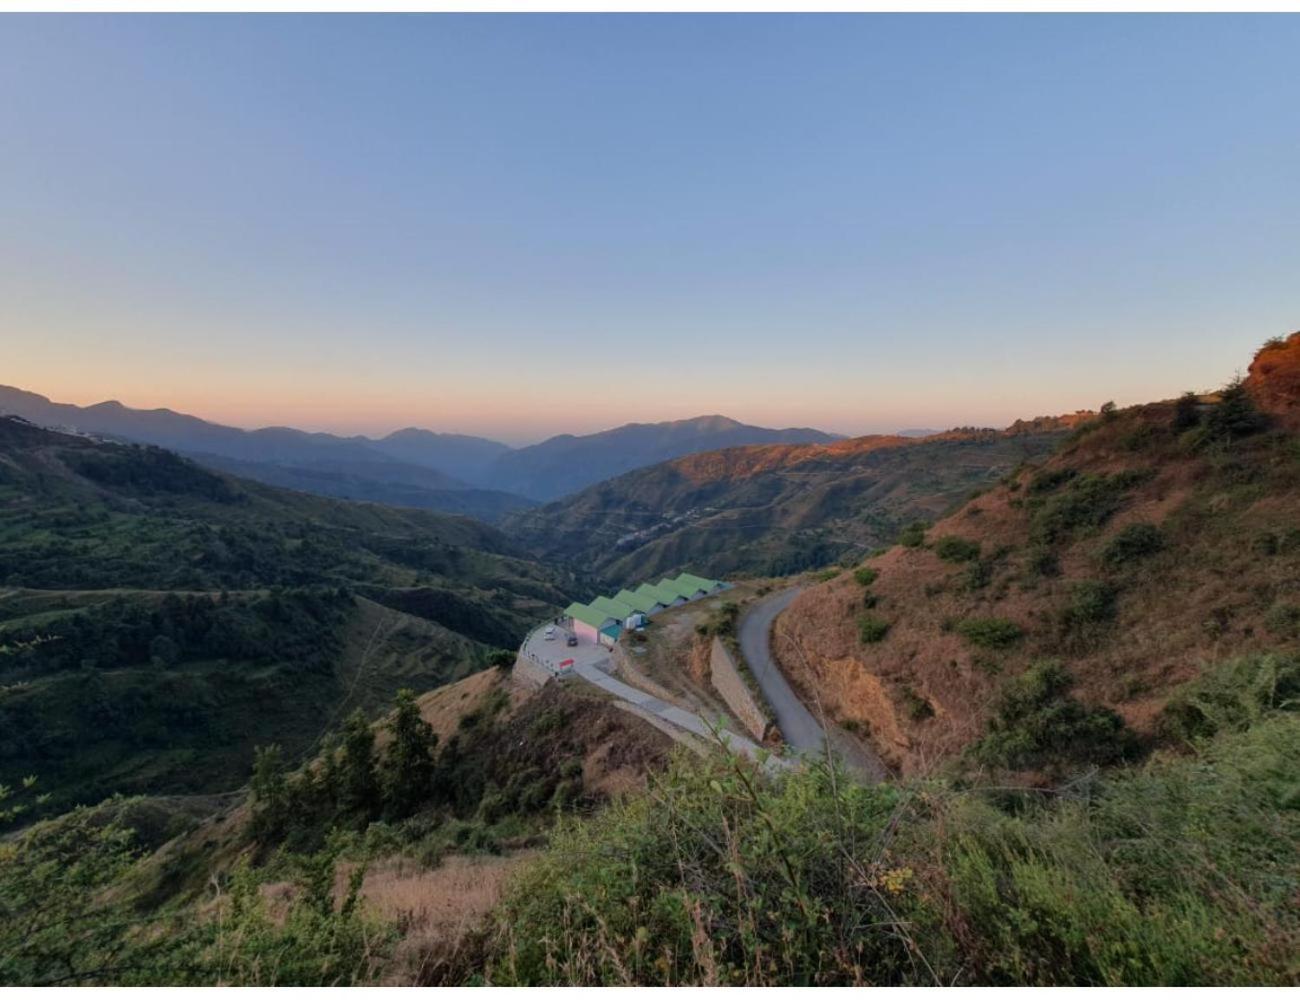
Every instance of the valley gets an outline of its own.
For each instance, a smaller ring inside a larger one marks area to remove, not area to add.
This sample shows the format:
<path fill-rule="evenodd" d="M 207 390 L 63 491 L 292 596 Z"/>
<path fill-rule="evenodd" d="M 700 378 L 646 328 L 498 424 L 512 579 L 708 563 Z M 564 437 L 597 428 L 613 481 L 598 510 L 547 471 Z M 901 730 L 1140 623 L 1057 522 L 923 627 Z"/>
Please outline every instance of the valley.
<path fill-rule="evenodd" d="M 1121 982 L 1292 981 L 1299 837 L 1285 787 L 1297 761 L 1295 698 L 1300 689 L 1300 449 L 1300 335 L 1266 344 L 1243 381 L 1214 394 L 943 435 L 743 446 L 671 459 L 505 519 L 504 530 L 461 516 L 315 496 L 217 472 L 169 452 L 0 420 L 0 810 L 8 830 L 0 880 L 5 900 L 55 899 L 65 921 L 28 939 L 0 918 L 0 981 L 351 983 L 633 984 L 734 983 Z M 681 569 L 730 582 L 623 628 L 611 647 L 568 643 L 564 607 Z M 728 937 L 739 869 L 751 938 Z M 70 896 L 53 860 L 73 852 L 86 893 Z M 1010 915 L 1030 897 L 1046 924 L 1032 935 Z M 840 921 L 841 913 L 904 933 L 863 936 Z M 784 954 L 788 973 L 751 965 L 765 954 Z M 1231 871 L 1237 896 L 1216 893 L 1217 871 Z M 1086 924 L 1094 943 L 1058 956 Z M 665 961 L 638 965 L 645 936 Z M 1171 933 L 1168 913 L 1204 913 Z M 1031 895 L 1042 883 L 1071 887 L 1049 899 Z M 566 922 L 581 931 L 558 941 L 546 929 Z M 169 928 L 164 936 L 134 932 L 140 920 Z"/>

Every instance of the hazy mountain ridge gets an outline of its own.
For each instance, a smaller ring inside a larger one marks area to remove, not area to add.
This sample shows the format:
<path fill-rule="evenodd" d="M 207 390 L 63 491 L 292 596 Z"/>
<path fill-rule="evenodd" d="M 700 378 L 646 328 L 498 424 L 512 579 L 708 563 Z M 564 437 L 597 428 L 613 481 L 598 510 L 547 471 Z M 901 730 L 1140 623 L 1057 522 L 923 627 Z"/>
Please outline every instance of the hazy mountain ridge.
<path fill-rule="evenodd" d="M 629 471 L 687 455 L 750 444 L 811 443 L 837 441 L 838 436 L 810 428 L 771 429 L 747 425 L 717 414 L 688 419 L 649 424 L 631 424 L 583 436 L 563 435 L 502 455 L 493 465 L 489 474 L 492 485 L 541 500 L 555 499 Z"/>
<path fill-rule="evenodd" d="M 168 448 L 200 461 L 259 481 L 348 499 L 367 500 L 465 514 L 494 522 L 509 512 L 564 495 L 623 472 L 687 454 L 745 444 L 789 442 L 830 442 L 838 436 L 808 428 L 766 429 L 716 415 L 651 424 L 631 424 L 587 435 L 559 435 L 517 450 L 492 439 L 409 427 L 380 438 L 348 437 L 276 426 L 246 431 L 167 409 L 136 410 L 113 400 L 84 407 L 53 402 L 37 393 L 0 385 L 0 414 L 10 413 L 46 427 L 63 428 Z"/>

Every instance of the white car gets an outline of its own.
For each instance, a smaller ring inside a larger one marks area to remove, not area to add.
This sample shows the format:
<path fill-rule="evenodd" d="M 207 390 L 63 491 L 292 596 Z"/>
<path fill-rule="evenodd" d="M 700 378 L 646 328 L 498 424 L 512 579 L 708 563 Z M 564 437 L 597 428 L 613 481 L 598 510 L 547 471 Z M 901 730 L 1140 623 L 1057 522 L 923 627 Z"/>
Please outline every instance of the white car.
<path fill-rule="evenodd" d="M 556 630 L 554 625 L 546 627 L 544 634 L 545 640 L 552 640 L 555 638 Z"/>

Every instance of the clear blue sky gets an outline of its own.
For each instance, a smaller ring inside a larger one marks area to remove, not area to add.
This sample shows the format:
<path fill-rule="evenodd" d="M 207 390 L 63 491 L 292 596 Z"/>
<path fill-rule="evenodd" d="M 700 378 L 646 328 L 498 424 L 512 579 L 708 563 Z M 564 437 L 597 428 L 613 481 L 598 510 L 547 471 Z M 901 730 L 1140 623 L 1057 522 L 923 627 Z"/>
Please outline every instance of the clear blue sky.
<path fill-rule="evenodd" d="M 978 422 L 1156 398 L 1225 381 L 1265 338 L 1300 327 L 1300 18 L 1270 17 L 268 17 L 48 17 L 0 15 L 0 380 L 80 403 L 116 396 L 131 405 L 169 405 L 230 422 L 376 431 L 412 424 L 529 440 L 552 432 L 716 412 L 767 424 L 813 424 L 849 433 Z"/>

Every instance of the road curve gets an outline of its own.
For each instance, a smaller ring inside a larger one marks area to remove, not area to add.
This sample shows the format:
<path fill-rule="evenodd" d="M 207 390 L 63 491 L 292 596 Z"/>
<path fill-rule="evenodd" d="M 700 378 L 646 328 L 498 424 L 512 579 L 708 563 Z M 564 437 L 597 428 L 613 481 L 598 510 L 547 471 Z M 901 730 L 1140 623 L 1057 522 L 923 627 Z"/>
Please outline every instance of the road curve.
<path fill-rule="evenodd" d="M 796 695 L 778 668 L 772 655 L 770 640 L 773 624 L 777 616 L 788 607 L 803 589 L 793 588 L 760 600 L 740 620 L 738 635 L 742 655 L 771 708 L 785 742 L 801 752 L 824 753 L 825 731 Z"/>
<path fill-rule="evenodd" d="M 757 602 L 741 619 L 738 630 L 741 651 L 749 668 L 772 710 L 785 742 L 800 753 L 825 754 L 828 733 L 794 692 L 781 672 L 771 651 L 771 634 L 776 617 L 791 604 L 804 588 L 791 588 Z M 878 781 L 884 777 L 884 768 L 877 759 L 832 726 L 831 744 L 835 754 L 845 766 L 867 781 Z"/>

